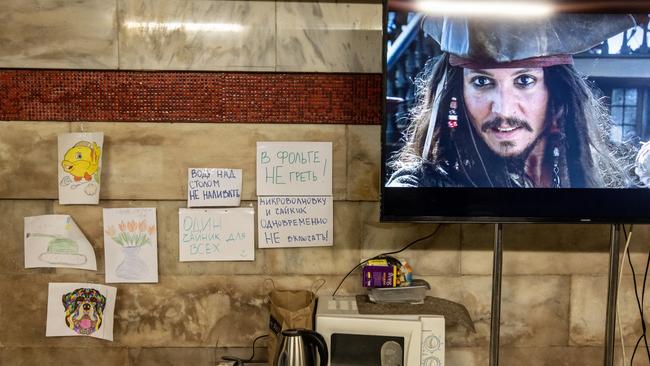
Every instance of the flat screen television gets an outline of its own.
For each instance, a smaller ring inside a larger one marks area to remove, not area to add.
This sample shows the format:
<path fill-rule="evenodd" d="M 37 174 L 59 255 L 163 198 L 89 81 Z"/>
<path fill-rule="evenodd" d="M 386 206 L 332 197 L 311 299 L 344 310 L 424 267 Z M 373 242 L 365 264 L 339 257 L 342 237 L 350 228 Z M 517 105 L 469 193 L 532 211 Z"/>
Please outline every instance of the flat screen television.
<path fill-rule="evenodd" d="M 650 134 L 650 33 L 648 22 L 650 10 L 642 7 L 605 9 L 589 7 L 589 3 L 534 3 L 538 8 L 518 8 L 523 2 L 475 2 L 469 8 L 461 1 L 441 1 L 433 2 L 388 0 L 384 7 L 384 105 L 382 131 L 381 221 L 492 222 L 565 222 L 650 223 Z"/>

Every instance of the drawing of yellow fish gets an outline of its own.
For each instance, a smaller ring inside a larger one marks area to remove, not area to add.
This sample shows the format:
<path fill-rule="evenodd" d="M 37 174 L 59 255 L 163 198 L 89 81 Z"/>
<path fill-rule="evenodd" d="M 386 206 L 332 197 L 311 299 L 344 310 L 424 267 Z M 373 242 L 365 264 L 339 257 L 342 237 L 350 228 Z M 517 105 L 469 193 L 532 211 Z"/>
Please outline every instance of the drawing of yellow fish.
<path fill-rule="evenodd" d="M 75 181 L 79 181 L 83 178 L 88 181 L 92 180 L 92 175 L 97 172 L 99 166 L 101 151 L 100 147 L 95 142 L 91 143 L 87 141 L 79 141 L 65 153 L 62 165 L 63 170 L 73 176 Z"/>

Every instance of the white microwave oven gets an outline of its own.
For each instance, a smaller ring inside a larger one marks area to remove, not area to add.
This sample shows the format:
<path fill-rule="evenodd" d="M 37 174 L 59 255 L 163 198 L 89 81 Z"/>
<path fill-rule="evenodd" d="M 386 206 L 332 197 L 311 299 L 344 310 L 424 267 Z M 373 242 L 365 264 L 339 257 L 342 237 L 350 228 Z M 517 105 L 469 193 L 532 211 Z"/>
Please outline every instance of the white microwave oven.
<path fill-rule="evenodd" d="M 329 366 L 445 366 L 445 324 L 444 317 L 440 315 L 415 315 L 387 314 L 375 315 L 359 314 L 355 297 L 320 297 L 318 303 L 315 326 L 316 331 L 324 337 L 329 353 Z"/>

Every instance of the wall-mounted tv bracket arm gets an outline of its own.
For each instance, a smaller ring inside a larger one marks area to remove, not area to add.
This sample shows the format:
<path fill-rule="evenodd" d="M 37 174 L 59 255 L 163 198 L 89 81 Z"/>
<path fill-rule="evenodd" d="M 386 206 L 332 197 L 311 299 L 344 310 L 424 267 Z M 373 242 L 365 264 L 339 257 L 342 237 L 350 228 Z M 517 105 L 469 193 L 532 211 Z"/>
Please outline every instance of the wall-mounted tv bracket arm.
<path fill-rule="evenodd" d="M 502 224 L 500 223 L 495 224 L 495 236 L 493 256 L 492 288 L 491 303 L 491 329 L 490 333 L 489 366 L 498 366 L 499 352 L 500 313 L 501 297 L 502 269 Z"/>
<path fill-rule="evenodd" d="M 609 277 L 607 300 L 607 310 L 606 315 L 604 363 L 605 366 L 612 366 L 614 361 L 614 351 L 615 333 L 616 325 L 615 321 L 616 317 L 616 308 L 619 273 L 619 250 L 620 224 L 612 224 L 610 231 L 610 252 Z"/>

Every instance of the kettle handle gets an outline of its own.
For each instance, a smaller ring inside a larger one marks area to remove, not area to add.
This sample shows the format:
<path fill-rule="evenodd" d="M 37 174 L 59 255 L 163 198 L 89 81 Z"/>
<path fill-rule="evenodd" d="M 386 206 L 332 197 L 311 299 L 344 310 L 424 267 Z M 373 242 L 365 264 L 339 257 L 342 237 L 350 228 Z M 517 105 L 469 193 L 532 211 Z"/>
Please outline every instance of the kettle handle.
<path fill-rule="evenodd" d="M 328 351 L 326 343 L 324 337 L 320 334 L 314 331 L 305 329 L 301 331 L 301 336 L 309 343 L 315 345 L 318 350 L 320 362 L 320 366 L 328 366 Z"/>

